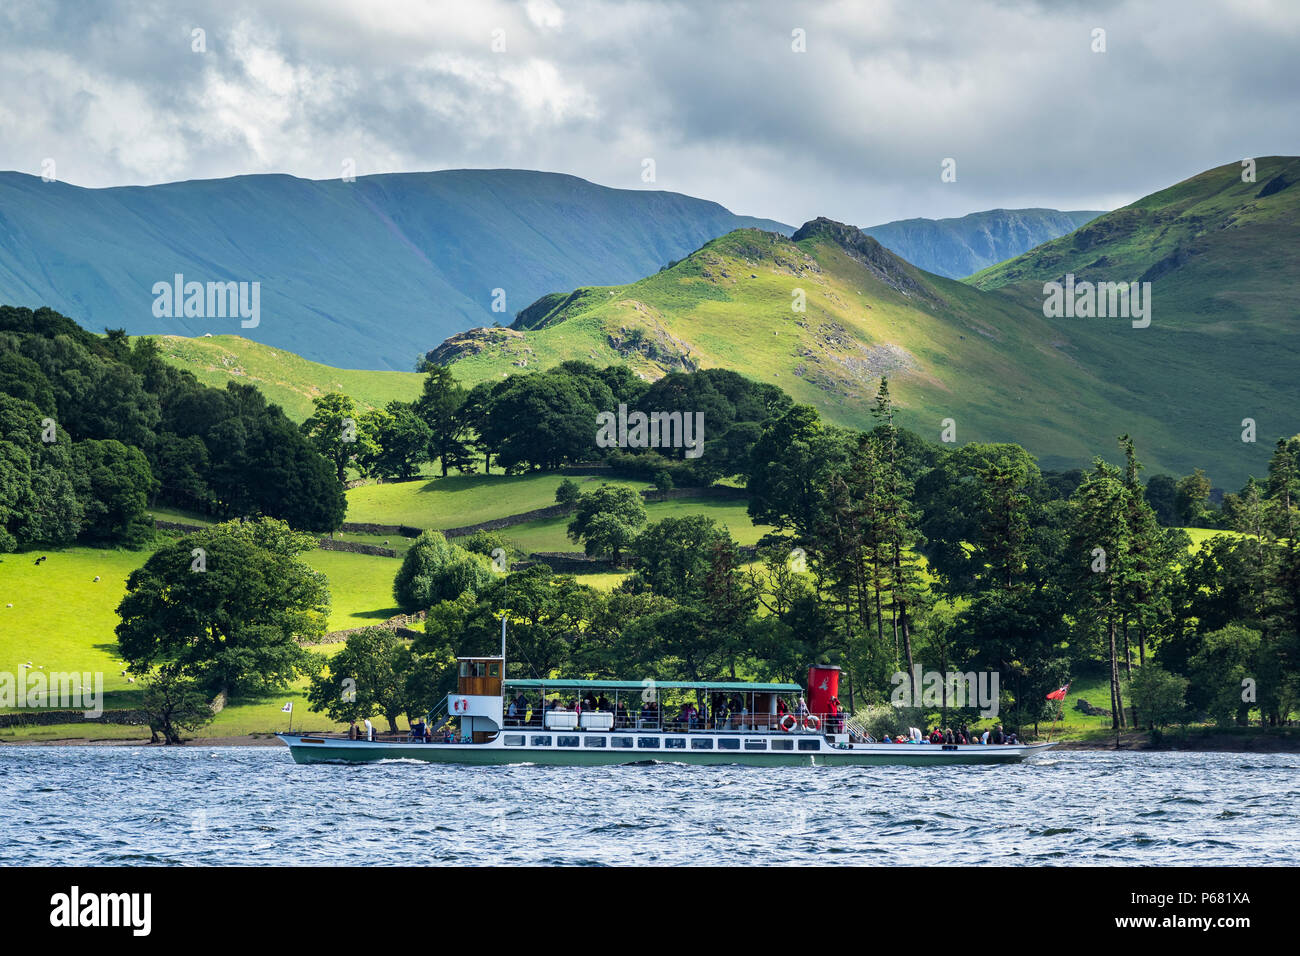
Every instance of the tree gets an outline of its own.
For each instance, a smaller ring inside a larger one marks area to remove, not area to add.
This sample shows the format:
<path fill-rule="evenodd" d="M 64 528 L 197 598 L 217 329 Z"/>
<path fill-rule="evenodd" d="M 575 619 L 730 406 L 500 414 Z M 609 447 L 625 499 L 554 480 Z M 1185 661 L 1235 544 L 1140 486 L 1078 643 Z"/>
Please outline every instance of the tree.
<path fill-rule="evenodd" d="M 392 401 L 385 406 L 383 417 L 374 417 L 374 434 L 380 450 L 364 462 L 368 470 L 382 477 L 409 480 L 418 474 L 420 464 L 428 460 L 432 431 L 411 403 Z"/>
<path fill-rule="evenodd" d="M 570 478 L 564 478 L 557 488 L 555 499 L 558 504 L 568 506 L 575 506 L 581 494 L 580 486 Z"/>
<path fill-rule="evenodd" d="M 196 680 L 186 676 L 178 665 L 168 664 L 157 668 L 143 678 L 143 694 L 140 708 L 145 712 L 155 743 L 160 732 L 166 745 L 181 744 L 183 732 L 192 732 L 212 721 L 215 715 L 211 704 Z"/>
<path fill-rule="evenodd" d="M 312 536 L 292 531 L 282 522 L 263 519 L 246 523 L 230 522 L 189 534 L 162 547 L 128 577 L 126 594 L 117 608 L 121 620 L 116 629 L 120 652 L 135 673 L 143 673 L 158 665 L 174 664 L 182 676 L 195 678 L 208 691 L 230 697 L 277 691 L 303 671 L 310 659 L 298 641 L 323 634 L 329 601 L 326 577 L 305 564 L 299 556 L 316 545 Z"/>
<path fill-rule="evenodd" d="M 1153 475 L 1147 482 L 1144 494 L 1145 500 L 1152 508 L 1160 524 L 1166 526 L 1178 525 L 1177 494 L 1177 480 L 1172 476 L 1165 474 Z"/>
<path fill-rule="evenodd" d="M 1203 519 L 1211 489 L 1211 482 L 1201 469 L 1196 468 L 1192 474 L 1184 477 L 1177 482 L 1175 496 L 1174 507 L 1180 521 L 1187 526 L 1197 526 Z"/>
<path fill-rule="evenodd" d="M 138 448 L 127 446 L 115 440 L 88 439 L 73 445 L 73 457 L 78 475 L 77 482 L 84 516 L 83 533 L 89 540 L 106 543 L 120 543 L 135 548 L 142 546 L 152 535 L 152 521 L 146 510 L 156 485 L 145 456 Z"/>
<path fill-rule="evenodd" d="M 630 545 L 647 518 L 644 502 L 640 494 L 633 488 L 603 484 L 595 491 L 580 496 L 567 530 L 568 537 L 575 542 L 582 542 L 588 555 L 608 556 L 616 565 L 620 561 L 621 553 Z"/>
<path fill-rule="evenodd" d="M 1117 729 L 1126 725 L 1120 684 L 1117 633 L 1122 606 L 1122 595 L 1129 567 L 1130 532 L 1128 521 L 1130 491 L 1119 471 L 1099 458 L 1073 497 L 1074 513 L 1070 550 L 1073 579 L 1084 602 L 1084 616 L 1099 618 L 1105 625 L 1110 676 L 1113 727 Z"/>
<path fill-rule="evenodd" d="M 490 561 L 482 555 L 471 553 L 451 543 L 439 531 L 425 530 L 408 549 L 394 581 L 393 595 L 399 606 L 407 613 L 425 610 L 443 601 L 452 600 L 467 592 L 477 594 L 492 580 L 493 573 Z"/>
<path fill-rule="evenodd" d="M 302 430 L 318 453 L 333 465 L 338 483 L 345 482 L 347 468 L 361 459 L 373 460 L 380 453 L 380 446 L 376 435 L 374 419 L 365 417 L 358 411 L 355 400 L 341 393 L 335 392 L 313 398 L 314 413 L 302 424 Z"/>
<path fill-rule="evenodd" d="M 845 470 L 851 446 L 849 433 L 823 425 L 815 408 L 797 404 L 765 422 L 760 436 L 753 448 L 747 487 L 749 496 L 748 513 L 754 523 L 770 524 L 779 531 L 790 531 L 796 543 L 807 545 L 813 538 L 827 506 L 826 499 L 833 474 Z"/>
<path fill-rule="evenodd" d="M 1150 729 L 1160 728 L 1183 719 L 1186 706 L 1185 696 L 1188 685 L 1187 679 L 1170 673 L 1153 662 L 1143 666 L 1130 682 L 1130 696 L 1136 710 L 1142 713 Z"/>
<path fill-rule="evenodd" d="M 324 670 L 314 676 L 308 694 L 309 705 L 313 711 L 324 712 L 336 722 L 352 722 L 381 714 L 388 722 L 390 732 L 397 732 L 397 717 L 412 713 L 407 674 L 412 666 L 412 656 L 404 641 L 388 628 L 368 627 L 349 636 L 344 647 L 330 658 Z"/>
<path fill-rule="evenodd" d="M 59 544 L 73 540 L 81 528 L 83 506 L 76 493 L 71 439 L 62 429 L 55 428 L 53 442 L 45 442 L 44 417 L 35 405 L 0 394 L 0 553 L 40 543 Z"/>
<path fill-rule="evenodd" d="M 472 455 L 467 439 L 470 429 L 470 420 L 462 413 L 468 394 L 448 368 L 441 366 L 430 366 L 424 381 L 422 395 L 414 404 L 414 409 L 428 429 L 427 455 L 430 460 L 439 462 L 442 477 L 447 476 L 449 469 L 467 470 L 472 467 Z"/>
<path fill-rule="evenodd" d="M 480 436 L 481 445 L 496 457 L 497 464 L 512 473 L 532 468 L 553 469 L 565 464 L 598 458 L 596 418 L 599 412 L 612 410 L 613 398 L 608 386 L 598 379 L 582 379 L 557 369 L 551 371 L 510 376 L 493 387 L 483 418 Z"/>
<path fill-rule="evenodd" d="M 711 570 L 715 545 L 731 540 L 727 529 L 716 524 L 714 520 L 703 514 L 668 518 L 648 525 L 636 538 L 631 550 L 634 556 L 633 566 L 636 577 L 655 593 L 681 603 L 700 599 L 703 595 L 707 577 Z"/>
<path fill-rule="evenodd" d="M 1234 624 L 1206 634 L 1199 649 L 1189 662 L 1188 704 L 1196 711 L 1203 711 L 1221 724 L 1247 725 L 1252 701 L 1246 689 L 1256 673 L 1262 637 L 1258 631 Z"/>

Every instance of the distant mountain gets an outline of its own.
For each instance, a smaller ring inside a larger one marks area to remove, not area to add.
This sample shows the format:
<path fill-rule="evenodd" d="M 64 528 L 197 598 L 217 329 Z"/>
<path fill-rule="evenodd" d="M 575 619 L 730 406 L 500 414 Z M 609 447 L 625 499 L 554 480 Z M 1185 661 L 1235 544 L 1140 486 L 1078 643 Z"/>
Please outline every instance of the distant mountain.
<path fill-rule="evenodd" d="M 951 278 L 963 278 L 988 267 L 1019 255 L 1041 244 L 1067 234 L 1101 215 L 1100 211 L 1063 211 L 1036 208 L 1014 210 L 996 209 L 951 219 L 907 219 L 864 228 L 863 232 L 903 258 L 926 271 Z"/>
<path fill-rule="evenodd" d="M 283 175 L 260 175 L 139 187 L 87 189 L 12 172 L 0 173 L 0 304 L 53 307 L 96 331 L 119 326 L 131 333 L 236 334 L 339 367 L 409 370 L 419 352 L 447 335 L 508 317 L 546 292 L 589 282 L 630 282 L 740 226 L 792 231 L 783 223 L 735 215 L 716 203 L 668 192 L 610 189 L 567 175 L 515 170 L 454 170 L 359 177 L 354 182 L 305 180 Z M 177 273 L 187 282 L 259 282 L 261 320 L 256 328 L 242 327 L 239 318 L 155 318 L 155 282 L 171 283 Z"/>

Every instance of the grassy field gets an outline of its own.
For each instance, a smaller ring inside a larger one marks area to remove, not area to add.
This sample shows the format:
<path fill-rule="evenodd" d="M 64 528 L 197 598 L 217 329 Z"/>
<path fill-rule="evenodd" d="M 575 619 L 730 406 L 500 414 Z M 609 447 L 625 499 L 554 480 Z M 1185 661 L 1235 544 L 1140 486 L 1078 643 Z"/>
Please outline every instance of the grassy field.
<path fill-rule="evenodd" d="M 460 475 L 409 482 L 365 485 L 348 490 L 347 522 L 408 525 L 423 529 L 467 526 L 495 518 L 555 505 L 555 492 L 565 476 L 553 472 L 519 476 L 484 475 Z M 572 479 L 585 491 L 593 489 L 603 482 L 642 489 L 650 487 L 648 483 L 629 480 L 578 476 Z"/>
<path fill-rule="evenodd" d="M 363 409 L 382 407 L 391 400 L 410 401 L 420 395 L 424 375 L 411 372 L 340 369 L 309 361 L 296 354 L 232 335 L 195 338 L 159 336 L 157 340 L 164 359 L 175 366 L 190 370 L 204 384 L 221 388 L 230 380 L 256 385 L 269 401 L 280 405 L 291 418 L 300 422 L 312 414 L 312 399 L 329 392 L 343 392 L 356 400 Z"/>
<path fill-rule="evenodd" d="M 668 501 L 647 503 L 646 508 L 649 522 L 653 522 L 672 517 L 700 514 L 708 516 L 720 525 L 727 527 L 738 544 L 750 546 L 771 529 L 765 526 L 755 526 L 749 518 L 744 501 L 722 501 L 699 499 L 675 499 Z M 516 547 L 524 551 L 574 551 L 582 548 L 567 537 L 568 516 L 529 522 L 503 529 L 501 533 Z"/>

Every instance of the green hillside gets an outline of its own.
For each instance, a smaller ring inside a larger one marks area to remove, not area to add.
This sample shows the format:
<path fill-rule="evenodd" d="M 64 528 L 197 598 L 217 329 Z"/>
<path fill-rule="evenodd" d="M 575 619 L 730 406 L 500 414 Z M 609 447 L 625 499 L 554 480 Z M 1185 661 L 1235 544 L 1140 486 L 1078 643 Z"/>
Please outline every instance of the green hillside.
<path fill-rule="evenodd" d="M 1300 227 L 1298 159 L 1260 159 L 1258 183 L 1242 184 L 1239 164 L 1221 167 L 1145 199 L 962 283 L 917 270 L 857 230 L 819 218 L 790 237 L 746 228 L 720 237 L 671 267 L 629 285 L 584 288 L 539 299 L 508 329 L 478 329 L 453 337 L 429 355 L 470 383 L 571 358 L 626 363 L 650 379 L 673 369 L 728 367 L 783 388 L 798 401 L 815 404 L 833 421 L 863 427 L 879 376 L 889 375 L 903 425 L 938 440 L 943 419 L 954 419 L 957 440 L 1020 442 L 1051 468 L 1085 466 L 1095 454 L 1115 458 L 1117 434 L 1131 433 L 1149 470 L 1186 474 L 1199 465 L 1222 487 L 1235 488 L 1250 474 L 1262 475 L 1274 440 L 1296 432 L 1300 336 L 1294 292 L 1300 285 L 1300 262 L 1293 254 Z M 1134 329 L 1130 320 L 1045 318 L 1042 282 L 1070 271 L 1092 281 L 1151 281 L 1154 319 L 1149 328 Z M 1241 442 L 1242 419 L 1258 423 L 1257 443 Z M 806 313 L 791 310 L 798 289 L 806 295 Z"/>
<path fill-rule="evenodd" d="M 433 355 L 470 383 L 529 367 L 546 367 L 572 357 L 600 363 L 625 362 L 649 379 L 681 368 L 728 367 L 783 388 L 798 401 L 817 405 L 832 421 L 859 427 L 869 424 L 871 403 L 881 375 L 889 375 L 902 424 L 938 441 L 944 418 L 955 419 L 957 441 L 1012 441 L 1025 445 L 1050 468 L 1085 464 L 1095 454 L 1114 454 L 1114 436 L 1125 429 L 1139 435 L 1150 466 L 1187 470 L 1206 459 L 1177 453 L 1186 445 L 1171 422 L 1128 400 L 1105 376 L 1069 355 L 1068 333 L 1011 297 L 988 293 L 917 270 L 854 229 L 821 219 L 803 227 L 793 239 L 755 230 L 740 230 L 715 240 L 673 267 L 628 286 L 583 289 L 521 317 L 532 329 L 482 329 L 450 339 Z M 806 297 L 806 312 L 792 312 L 793 297 L 800 288 Z"/>
<path fill-rule="evenodd" d="M 1128 404 L 1160 415 L 1192 454 L 1179 455 L 1174 447 L 1158 449 L 1160 459 L 1187 463 L 1198 457 L 1218 485 L 1233 486 L 1249 471 L 1261 475 L 1274 440 L 1298 431 L 1297 408 L 1300 404 L 1300 260 L 1295 253 L 1300 226 L 1300 157 L 1258 158 L 1255 182 L 1243 182 L 1240 162 L 1217 167 L 1097 219 L 1073 233 L 969 278 L 972 285 L 1036 307 L 1043 301 L 1042 284 L 1072 272 L 1077 281 L 1151 281 L 1153 309 L 1151 327 L 1134 331 L 1121 321 L 1068 319 L 1072 356 L 1093 367 L 1106 370 L 1115 390 L 1126 394 Z M 1241 442 L 1242 419 L 1257 421 L 1258 443 Z"/>
<path fill-rule="evenodd" d="M 331 391 L 343 391 L 365 408 L 382 407 L 391 400 L 411 401 L 420 394 L 423 376 L 414 372 L 353 370 L 336 368 L 307 360 L 296 354 L 233 335 L 203 337 L 159 336 L 157 342 L 164 358 L 173 365 L 191 371 L 203 384 L 220 388 L 229 380 L 255 385 L 272 402 L 280 405 L 291 418 L 301 422 L 311 414 L 313 398 Z"/>

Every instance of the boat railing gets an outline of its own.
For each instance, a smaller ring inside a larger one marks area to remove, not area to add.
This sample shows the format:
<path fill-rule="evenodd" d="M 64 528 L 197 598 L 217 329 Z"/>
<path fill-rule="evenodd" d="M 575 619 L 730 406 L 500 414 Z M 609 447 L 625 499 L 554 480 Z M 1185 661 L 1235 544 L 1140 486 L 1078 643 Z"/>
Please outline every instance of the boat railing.
<path fill-rule="evenodd" d="M 854 734 L 866 739 L 866 732 L 844 712 L 833 714 L 736 714 L 720 719 L 713 717 L 686 719 L 676 716 L 663 718 L 619 713 L 613 714 L 612 726 L 587 727 L 581 719 L 589 713 L 609 714 L 609 712 L 542 711 L 531 713 L 527 719 L 505 717 L 504 729 L 543 730 L 566 730 L 590 732 L 648 731 L 670 733 L 777 733 Z M 566 715 L 573 719 L 562 726 L 550 717 L 555 714 Z"/>

